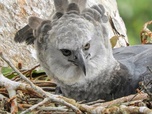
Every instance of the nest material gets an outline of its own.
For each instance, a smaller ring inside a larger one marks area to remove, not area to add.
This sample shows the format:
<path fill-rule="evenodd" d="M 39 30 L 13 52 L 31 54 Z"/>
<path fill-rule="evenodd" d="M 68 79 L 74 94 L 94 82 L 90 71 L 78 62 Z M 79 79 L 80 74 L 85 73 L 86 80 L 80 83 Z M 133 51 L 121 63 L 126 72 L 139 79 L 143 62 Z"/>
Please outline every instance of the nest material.
<path fill-rule="evenodd" d="M 66 114 L 74 112 L 77 113 L 92 113 L 99 114 L 97 113 L 114 114 L 123 113 L 132 114 L 136 113 L 147 114 L 151 114 L 152 112 L 152 93 L 148 92 L 146 88 L 147 85 L 143 85 L 142 81 L 140 84 L 142 89 L 137 89 L 137 94 L 133 95 L 126 96 L 121 98 L 106 102 L 103 100 L 94 101 L 94 102 L 85 103 L 85 101 L 77 102 L 73 99 L 71 99 L 64 97 L 60 95 L 55 95 L 55 91 L 56 85 L 53 81 L 53 80 L 47 78 L 46 74 L 43 72 L 35 72 L 35 68 L 39 67 L 39 64 L 34 67 L 28 70 L 24 70 L 15 68 L 11 62 L 1 53 L 1 58 L 7 62 L 11 67 L 14 71 L 7 74 L 7 77 L 11 75 L 13 75 L 13 79 L 9 79 L 5 77 L 1 74 L 0 77 L 0 87 L 1 85 L 0 92 L 0 113 L 9 113 L 14 114 L 20 112 L 24 114 L 28 112 L 36 114 L 49 114 L 53 113 L 58 114 L 64 113 Z M 143 91 L 144 89 L 145 93 L 141 91 Z M 151 81 L 148 83 L 151 84 Z M 19 66 L 21 66 L 20 63 Z"/>

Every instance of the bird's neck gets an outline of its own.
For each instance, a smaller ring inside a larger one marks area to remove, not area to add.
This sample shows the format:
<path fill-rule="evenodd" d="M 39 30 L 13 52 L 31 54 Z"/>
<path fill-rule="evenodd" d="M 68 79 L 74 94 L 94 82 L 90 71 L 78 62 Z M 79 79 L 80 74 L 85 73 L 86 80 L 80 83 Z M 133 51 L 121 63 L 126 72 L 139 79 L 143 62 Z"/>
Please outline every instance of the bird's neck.
<path fill-rule="evenodd" d="M 122 95 L 128 94 L 127 92 L 125 93 L 124 94 L 125 89 L 128 89 L 129 85 L 128 72 L 126 67 L 120 64 L 117 67 L 116 65 L 114 69 L 113 67 L 113 71 L 100 73 L 100 74 L 93 79 L 95 80 L 87 80 L 86 83 L 70 85 L 65 85 L 64 83 L 61 87 L 61 91 L 62 91 L 64 96 L 70 97 L 75 99 L 79 101 L 84 100 L 90 101 L 99 99 L 110 100 L 114 98 L 120 97 Z M 125 74 L 126 76 L 123 75 Z M 122 91 L 123 89 L 124 91 Z"/>

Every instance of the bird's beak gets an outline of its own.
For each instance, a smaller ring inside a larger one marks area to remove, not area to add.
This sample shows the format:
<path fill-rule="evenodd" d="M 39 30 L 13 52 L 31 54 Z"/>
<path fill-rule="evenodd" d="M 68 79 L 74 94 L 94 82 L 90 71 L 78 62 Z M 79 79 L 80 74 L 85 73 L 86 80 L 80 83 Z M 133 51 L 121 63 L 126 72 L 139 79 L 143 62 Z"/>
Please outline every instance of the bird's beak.
<path fill-rule="evenodd" d="M 73 62 L 73 63 L 79 67 L 83 72 L 86 76 L 86 69 L 84 57 L 82 51 L 79 49 L 77 49 L 77 50 L 73 52 L 73 55 L 70 59 L 69 57 L 69 61 Z"/>

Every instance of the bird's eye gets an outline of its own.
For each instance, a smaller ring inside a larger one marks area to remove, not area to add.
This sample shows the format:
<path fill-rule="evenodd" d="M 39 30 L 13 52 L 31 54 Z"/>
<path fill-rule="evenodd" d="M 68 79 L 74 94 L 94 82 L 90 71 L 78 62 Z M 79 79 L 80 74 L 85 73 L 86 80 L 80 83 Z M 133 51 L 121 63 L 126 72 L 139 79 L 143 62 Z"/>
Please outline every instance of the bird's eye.
<path fill-rule="evenodd" d="M 84 46 L 84 50 L 88 50 L 90 47 L 90 43 L 88 43 Z"/>
<path fill-rule="evenodd" d="M 62 54 L 65 56 L 70 56 L 71 55 L 71 51 L 67 49 L 61 49 Z"/>

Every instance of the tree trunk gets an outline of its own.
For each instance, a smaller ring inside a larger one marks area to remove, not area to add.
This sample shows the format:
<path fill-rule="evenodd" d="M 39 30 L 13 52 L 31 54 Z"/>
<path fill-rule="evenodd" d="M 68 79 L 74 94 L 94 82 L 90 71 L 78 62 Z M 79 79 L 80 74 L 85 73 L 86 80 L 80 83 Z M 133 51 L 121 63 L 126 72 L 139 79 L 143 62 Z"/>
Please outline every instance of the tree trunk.
<path fill-rule="evenodd" d="M 16 32 L 24 26 L 26 25 L 28 17 L 32 15 L 46 19 L 50 18 L 51 20 L 51 17 L 54 11 L 53 0 L 4 0 L 0 0 L 0 51 L 4 52 L 8 56 L 10 57 L 12 62 L 16 65 L 21 62 L 24 68 L 28 68 L 34 66 L 37 62 L 35 55 L 35 51 L 33 47 L 34 46 L 27 46 L 25 43 L 21 44 L 15 43 L 13 39 Z M 90 7 L 95 4 L 103 4 L 106 10 L 106 15 L 108 15 L 109 19 L 108 30 L 109 28 L 109 39 L 116 35 L 119 35 L 124 37 L 119 37 L 119 41 L 118 39 L 117 44 L 115 47 L 126 46 L 126 40 L 128 43 L 128 39 L 126 33 L 126 29 L 125 25 L 123 21 L 119 15 L 119 10 L 118 12 L 116 0 L 88 0 L 87 7 Z M 0 66 L 5 66 L 5 64 L 1 59 L 0 62 Z"/>

